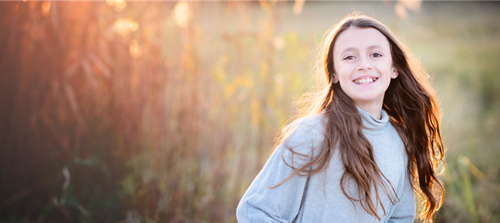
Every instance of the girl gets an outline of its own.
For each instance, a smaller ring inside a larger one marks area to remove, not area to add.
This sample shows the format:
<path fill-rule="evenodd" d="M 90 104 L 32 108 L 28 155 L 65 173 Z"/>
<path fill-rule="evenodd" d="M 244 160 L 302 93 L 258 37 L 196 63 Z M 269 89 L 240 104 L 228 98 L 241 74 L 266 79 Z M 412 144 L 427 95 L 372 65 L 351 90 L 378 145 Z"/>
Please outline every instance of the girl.
<path fill-rule="evenodd" d="M 442 204 L 444 189 L 436 175 L 439 160 L 444 163 L 444 151 L 439 128 L 440 118 L 435 95 L 427 80 L 428 76 L 408 55 L 408 51 L 385 26 L 375 19 L 365 16 L 349 15 L 326 34 L 318 58 L 318 73 L 326 75 L 328 86 L 310 99 L 311 104 L 308 115 L 293 122 L 285 128 L 274 152 L 241 199 L 237 209 L 238 222 L 413 222 L 415 215 L 415 191 L 424 198 L 420 217 L 426 222 L 432 222 L 432 217 Z"/>

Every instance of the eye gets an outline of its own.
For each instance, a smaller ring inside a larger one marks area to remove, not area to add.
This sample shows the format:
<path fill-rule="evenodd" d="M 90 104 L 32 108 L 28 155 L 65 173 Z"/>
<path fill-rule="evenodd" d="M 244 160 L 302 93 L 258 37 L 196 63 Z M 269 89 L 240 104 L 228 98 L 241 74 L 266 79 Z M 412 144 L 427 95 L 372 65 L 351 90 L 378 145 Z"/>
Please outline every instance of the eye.
<path fill-rule="evenodd" d="M 377 57 L 375 58 L 382 57 L 382 54 L 378 53 L 374 53 L 373 52 L 372 57 Z"/>
<path fill-rule="evenodd" d="M 343 60 L 351 60 L 356 58 L 353 56 L 346 56 L 346 58 L 345 56 Z"/>

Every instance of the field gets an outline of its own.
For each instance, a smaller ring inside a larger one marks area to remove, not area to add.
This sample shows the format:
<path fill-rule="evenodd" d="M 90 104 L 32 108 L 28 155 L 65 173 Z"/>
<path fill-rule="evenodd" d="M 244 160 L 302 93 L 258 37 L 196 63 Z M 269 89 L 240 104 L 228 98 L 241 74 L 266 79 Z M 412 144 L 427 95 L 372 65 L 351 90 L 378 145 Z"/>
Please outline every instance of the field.
<path fill-rule="evenodd" d="M 446 155 L 446 168 L 441 176 L 446 192 L 444 205 L 437 214 L 436 222 L 500 222 L 500 70 L 500 4 L 496 2 L 352 2 L 348 1 L 295 3 L 278 1 L 242 2 L 203 2 L 199 1 L 157 2 L 89 1 L 81 2 L 18 1 L 0 3 L 0 222 L 234 222 L 237 203 L 272 151 L 274 140 L 281 128 L 295 116 L 300 108 L 293 104 L 306 92 L 317 88 L 313 70 L 317 45 L 326 31 L 348 13 L 361 11 L 387 25 L 410 49 L 432 78 L 439 98 Z"/>

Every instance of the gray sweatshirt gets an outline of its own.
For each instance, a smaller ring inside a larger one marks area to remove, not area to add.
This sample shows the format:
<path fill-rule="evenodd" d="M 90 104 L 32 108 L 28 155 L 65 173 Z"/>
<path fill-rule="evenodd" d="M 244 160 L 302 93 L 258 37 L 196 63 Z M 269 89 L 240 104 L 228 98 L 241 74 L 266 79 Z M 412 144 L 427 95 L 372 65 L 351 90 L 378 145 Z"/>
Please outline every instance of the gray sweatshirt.
<path fill-rule="evenodd" d="M 359 202 L 351 202 L 343 193 L 340 186 L 340 180 L 344 172 L 344 166 L 336 149 L 325 172 L 321 172 L 310 177 L 301 176 L 297 175 L 280 186 L 273 189 L 268 188 L 278 184 L 288 177 L 293 171 L 283 160 L 291 164 L 290 152 L 284 144 L 290 146 L 297 152 L 304 154 L 316 155 L 324 139 L 323 112 L 314 116 L 310 116 L 301 120 L 292 134 L 282 144 L 278 146 L 249 187 L 239 203 L 236 211 L 238 222 L 242 223 L 253 222 L 362 222 L 379 222 L 376 218 L 370 215 L 364 210 Z M 381 206 L 376 200 L 375 192 L 372 187 L 372 198 L 382 222 L 413 222 L 415 215 L 415 199 L 413 190 L 406 172 L 407 158 L 403 143 L 397 132 L 389 121 L 387 113 L 383 110 L 381 121 L 358 107 L 363 121 L 364 128 L 363 133 L 373 147 L 375 159 L 381 171 L 390 182 L 397 194 L 396 205 L 392 204 L 390 199 L 379 186 L 379 194 L 385 209 L 385 216 Z M 357 199 L 357 188 L 354 180 L 350 179 L 345 188 L 347 193 Z M 308 161 L 296 156 L 293 159 L 294 168 Z M 392 191 L 388 184 L 388 190 Z"/>

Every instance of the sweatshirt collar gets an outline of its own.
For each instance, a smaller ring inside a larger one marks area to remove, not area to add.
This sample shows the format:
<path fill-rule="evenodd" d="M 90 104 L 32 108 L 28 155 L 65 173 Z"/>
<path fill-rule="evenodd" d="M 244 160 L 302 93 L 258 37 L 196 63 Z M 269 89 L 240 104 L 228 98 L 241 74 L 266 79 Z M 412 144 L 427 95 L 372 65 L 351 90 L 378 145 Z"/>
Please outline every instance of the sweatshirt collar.
<path fill-rule="evenodd" d="M 367 112 L 357 106 L 356 107 L 361 116 L 363 125 L 365 129 L 376 132 L 381 131 L 388 125 L 389 121 L 389 117 L 385 110 L 382 109 L 381 114 L 381 118 L 380 120 L 374 117 L 374 116 Z"/>

